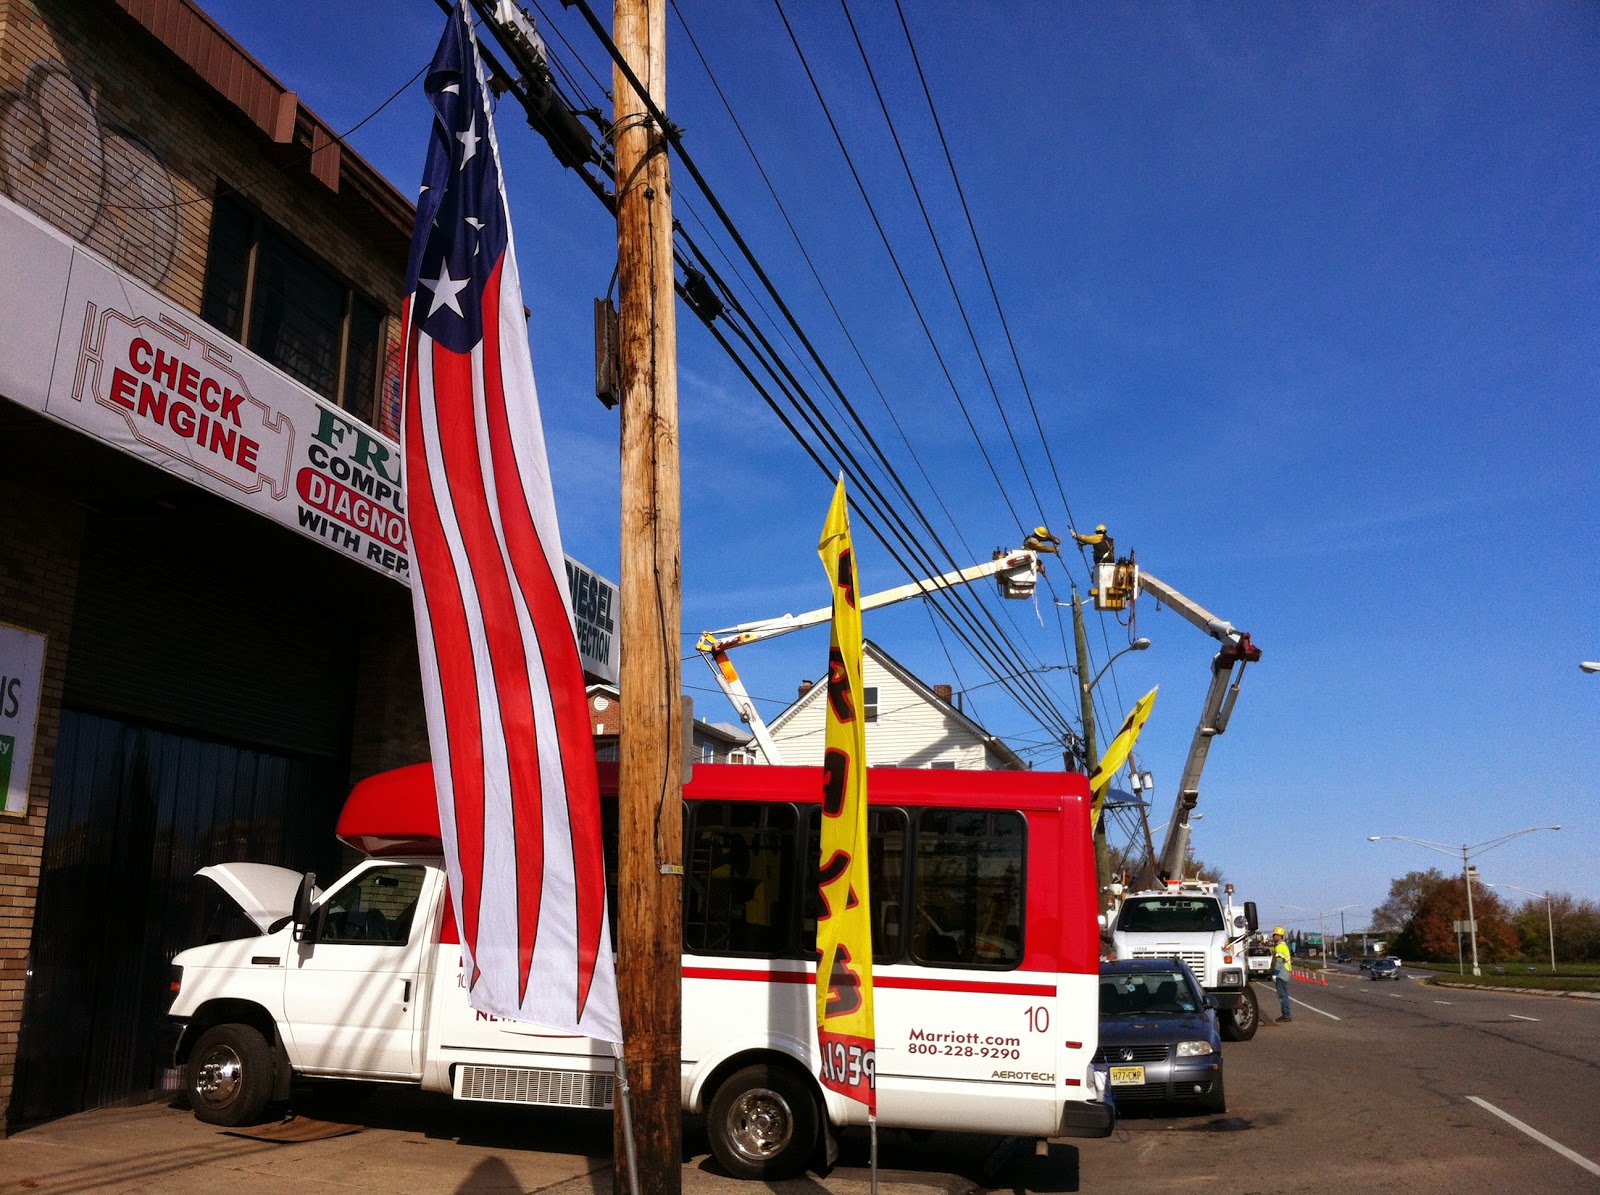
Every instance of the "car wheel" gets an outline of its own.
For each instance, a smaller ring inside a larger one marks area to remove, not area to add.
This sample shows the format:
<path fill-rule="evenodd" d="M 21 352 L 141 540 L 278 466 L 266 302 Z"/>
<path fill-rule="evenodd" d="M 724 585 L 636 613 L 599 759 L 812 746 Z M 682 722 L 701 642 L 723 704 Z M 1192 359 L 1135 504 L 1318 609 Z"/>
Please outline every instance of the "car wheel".
<path fill-rule="evenodd" d="M 766 1180 L 794 1177 L 803 1172 L 816 1143 L 820 1115 L 817 1101 L 808 1079 L 782 1064 L 762 1064 L 747 1067 L 730 1076 L 717 1090 L 709 1109 L 707 1127 L 713 1153 L 722 1166 L 736 1178 Z"/>
<path fill-rule="evenodd" d="M 1248 1041 L 1254 1037 L 1259 1026 L 1259 1008 L 1254 990 L 1247 986 L 1241 994 L 1240 1002 L 1234 1009 L 1224 1011 L 1219 1017 L 1219 1029 L 1222 1037 L 1228 1041 Z"/>
<path fill-rule="evenodd" d="M 259 1123 L 271 1099 L 274 1083 L 274 1052 L 260 1032 L 249 1025 L 222 1024 L 205 1031 L 191 1052 L 186 1071 L 186 1090 L 196 1118 L 205 1123 L 234 1127 Z"/>
<path fill-rule="evenodd" d="M 1223 1075 L 1219 1072 L 1211 1091 L 1204 1098 L 1201 1103 L 1201 1107 L 1204 1113 L 1210 1115 L 1219 1115 L 1227 1112 L 1227 1103 Z"/>

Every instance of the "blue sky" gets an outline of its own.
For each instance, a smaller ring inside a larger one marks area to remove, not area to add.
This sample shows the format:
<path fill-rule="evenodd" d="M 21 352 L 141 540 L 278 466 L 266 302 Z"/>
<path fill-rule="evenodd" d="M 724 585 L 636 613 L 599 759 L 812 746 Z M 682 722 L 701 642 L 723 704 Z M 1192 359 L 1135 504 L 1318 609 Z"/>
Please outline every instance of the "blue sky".
<path fill-rule="evenodd" d="M 1476 843 L 1528 825 L 1563 823 L 1482 856 L 1483 878 L 1599 898 L 1600 677 L 1580 674 L 1578 660 L 1600 658 L 1600 409 L 1597 392 L 1600 8 L 1581 4 L 954 4 L 918 0 L 907 14 L 1068 502 L 1082 529 L 1103 521 L 1149 570 L 1252 634 L 1264 653 L 1205 772 L 1195 845 L 1273 919 L 1315 927 L 1288 905 L 1348 911 L 1356 927 L 1398 873 L 1450 860 L 1371 833 Z M 841 334 L 675 17 L 670 23 L 668 108 L 705 173 L 956 554 L 980 561 L 1038 519 L 1064 535 L 1069 522 L 1023 395 L 891 4 L 851 6 L 1022 450 L 1013 455 L 837 2 L 792 0 L 785 6 L 1005 487 L 997 488 L 892 268 L 769 0 L 703 0 L 682 7 L 937 494 L 929 489 Z M 815 545 L 831 487 L 687 312 L 680 312 L 686 632 L 814 607 L 827 599 Z M 617 419 L 592 399 L 591 301 L 611 279 L 615 238 L 604 211 L 508 106 L 498 120 L 567 550 L 617 576 Z M 338 130 L 359 122 L 428 60 L 444 19 L 432 4 L 206 0 L 207 10 Z M 1205 690 L 1212 641 L 1153 603 L 1137 621 L 1152 650 L 1123 657 L 1098 689 L 1110 723 L 1152 684 L 1162 688 L 1139 758 L 1155 775 L 1158 837 Z M 868 634 L 927 680 L 974 688 L 990 676 L 915 602 L 868 616 Z M 352 143 L 407 194 L 419 179 L 428 121 L 418 85 L 354 134 Z M 744 649 L 736 662 L 770 715 L 824 666 L 825 631 Z M 989 598 L 1019 656 L 1070 710 L 1061 623 L 1045 589 L 1038 607 Z M 551 49 L 594 91 L 578 59 L 609 83 L 609 68 L 577 16 L 547 3 Z M 1037 724 L 989 684 L 970 699 L 988 728 L 1023 746 L 1044 740 Z M 861 535 L 863 584 L 871 590 L 906 580 L 891 556 Z M 675 167 L 675 213 L 694 234 L 710 207 Z M 1097 667 L 1129 634 L 1110 619 L 1090 629 Z M 1050 569 L 1057 596 L 1088 583 L 1076 556 Z M 697 689 L 701 716 L 730 718 L 720 694 Z M 693 659 L 685 683 L 711 684 Z"/>

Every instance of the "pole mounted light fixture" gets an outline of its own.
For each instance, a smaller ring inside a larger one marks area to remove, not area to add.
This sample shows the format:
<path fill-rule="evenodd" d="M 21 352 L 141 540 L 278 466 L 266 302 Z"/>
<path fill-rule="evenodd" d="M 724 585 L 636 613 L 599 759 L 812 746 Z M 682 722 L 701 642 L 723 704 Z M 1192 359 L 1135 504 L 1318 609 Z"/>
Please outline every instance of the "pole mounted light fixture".
<path fill-rule="evenodd" d="M 1393 840 L 1404 841 L 1453 856 L 1459 854 L 1462 861 L 1468 908 L 1468 922 L 1471 939 L 1474 976 L 1481 976 L 1477 944 L 1476 925 L 1473 907 L 1472 880 L 1477 869 L 1469 863 L 1472 858 L 1520 836 L 1541 831 L 1560 831 L 1561 825 L 1551 825 L 1524 828 L 1478 844 L 1457 846 L 1400 835 L 1368 835 L 1368 841 Z"/>
<path fill-rule="evenodd" d="M 1551 971 L 1554 975 L 1557 971 L 1553 924 L 1553 901 L 1552 894 L 1548 889 L 1542 892 L 1533 890 L 1517 885 L 1504 882 L 1496 883 L 1489 883 L 1485 882 L 1485 886 L 1492 888 L 1509 888 L 1544 900 L 1547 908 L 1547 924 L 1551 961 Z"/>

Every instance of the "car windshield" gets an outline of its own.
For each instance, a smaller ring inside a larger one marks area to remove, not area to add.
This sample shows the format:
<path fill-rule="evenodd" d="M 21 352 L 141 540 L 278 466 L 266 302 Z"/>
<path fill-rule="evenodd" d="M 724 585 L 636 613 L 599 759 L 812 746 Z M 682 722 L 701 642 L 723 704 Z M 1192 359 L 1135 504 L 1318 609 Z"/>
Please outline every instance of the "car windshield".
<path fill-rule="evenodd" d="M 1102 974 L 1100 978 L 1100 1013 L 1105 1016 L 1193 1013 L 1199 1011 L 1200 1005 L 1197 994 L 1184 974 L 1176 969 L 1119 974 Z"/>
<path fill-rule="evenodd" d="M 1130 899 L 1123 905 L 1118 924 L 1119 931 L 1127 932 L 1213 932 L 1225 928 L 1220 906 L 1214 898 L 1144 897 Z"/>

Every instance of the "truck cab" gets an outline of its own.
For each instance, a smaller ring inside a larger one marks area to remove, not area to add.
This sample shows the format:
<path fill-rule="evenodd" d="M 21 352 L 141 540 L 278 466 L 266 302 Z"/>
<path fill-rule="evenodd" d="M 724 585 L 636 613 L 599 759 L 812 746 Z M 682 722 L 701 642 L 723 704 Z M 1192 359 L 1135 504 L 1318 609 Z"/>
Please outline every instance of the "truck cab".
<path fill-rule="evenodd" d="M 1246 947 L 1249 936 L 1259 927 L 1254 902 L 1235 906 L 1231 884 L 1222 888 L 1211 882 L 1187 881 L 1162 888 L 1125 894 L 1109 925 L 1117 959 L 1172 958 L 1186 962 L 1208 994 L 1215 997 L 1222 1034 L 1228 1040 L 1248 1040 L 1254 1036 L 1259 1022 L 1256 998 L 1250 986 Z"/>

